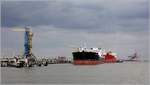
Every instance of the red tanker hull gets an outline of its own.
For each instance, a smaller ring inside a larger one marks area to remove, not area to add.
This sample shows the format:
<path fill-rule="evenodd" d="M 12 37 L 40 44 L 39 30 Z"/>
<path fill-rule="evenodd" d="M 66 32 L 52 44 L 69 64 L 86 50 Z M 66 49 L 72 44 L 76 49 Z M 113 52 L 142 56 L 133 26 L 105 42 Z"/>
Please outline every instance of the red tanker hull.
<path fill-rule="evenodd" d="M 93 52 L 74 52 L 72 53 L 73 55 L 73 64 L 76 65 L 94 65 L 106 63 L 115 63 L 117 60 L 115 56 L 113 55 L 111 54 L 113 53 L 109 52 L 104 55 L 103 54 L 104 58 L 100 58 L 98 54 L 99 53 Z"/>
<path fill-rule="evenodd" d="M 92 60 L 75 60 L 74 59 L 73 64 L 78 65 L 93 65 L 102 64 L 103 62 L 102 61 Z"/>

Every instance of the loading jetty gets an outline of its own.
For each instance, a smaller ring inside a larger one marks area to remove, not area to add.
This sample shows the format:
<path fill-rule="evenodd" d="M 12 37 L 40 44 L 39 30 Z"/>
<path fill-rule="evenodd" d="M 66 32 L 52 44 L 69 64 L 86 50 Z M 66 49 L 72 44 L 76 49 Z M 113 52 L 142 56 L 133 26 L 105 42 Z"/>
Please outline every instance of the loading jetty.
<path fill-rule="evenodd" d="M 66 58 L 67 57 L 61 57 L 59 56 L 55 58 L 46 58 L 36 59 L 33 61 L 28 63 L 28 66 L 26 63 L 26 59 L 22 58 L 15 58 L 17 57 L 9 58 L 1 58 L 0 61 L 1 67 L 17 67 L 18 68 L 23 67 L 27 67 L 40 66 L 38 67 L 44 66 L 48 66 L 48 64 L 64 64 L 71 63 L 71 60 Z"/>

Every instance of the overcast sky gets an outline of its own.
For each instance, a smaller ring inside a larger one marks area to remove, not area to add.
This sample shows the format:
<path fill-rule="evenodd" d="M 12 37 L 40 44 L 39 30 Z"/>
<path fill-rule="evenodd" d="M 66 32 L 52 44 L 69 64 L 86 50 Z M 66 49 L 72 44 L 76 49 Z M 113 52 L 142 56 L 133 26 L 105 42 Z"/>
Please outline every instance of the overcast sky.
<path fill-rule="evenodd" d="M 15 32 L 11 31 L 14 27 L 18 27 L 22 28 L 26 26 L 31 26 L 32 30 L 34 34 L 33 41 L 33 53 L 37 56 L 45 56 L 49 57 L 62 56 L 67 56 L 72 57 L 71 53 L 74 47 L 81 47 L 85 42 L 88 48 L 95 47 L 100 47 L 107 50 L 110 50 L 117 53 L 120 58 L 125 58 L 137 51 L 141 58 L 148 58 L 148 0 L 51 0 L 47 1 L 1 1 L 1 10 L 2 42 L 2 56 L 7 56 L 16 55 L 23 51 L 24 48 L 23 45 L 24 32 Z"/>

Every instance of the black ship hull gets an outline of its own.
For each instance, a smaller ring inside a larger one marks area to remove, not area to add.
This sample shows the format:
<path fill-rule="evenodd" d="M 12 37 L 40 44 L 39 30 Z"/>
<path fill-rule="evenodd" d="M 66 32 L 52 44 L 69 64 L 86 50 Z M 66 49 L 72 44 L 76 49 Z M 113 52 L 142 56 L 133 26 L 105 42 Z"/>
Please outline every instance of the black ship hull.
<path fill-rule="evenodd" d="M 80 65 L 91 65 L 100 64 L 101 62 L 100 63 L 100 58 L 98 54 L 99 53 L 93 52 L 87 52 L 81 51 L 83 52 L 74 52 L 72 53 L 73 57 L 73 64 Z"/>

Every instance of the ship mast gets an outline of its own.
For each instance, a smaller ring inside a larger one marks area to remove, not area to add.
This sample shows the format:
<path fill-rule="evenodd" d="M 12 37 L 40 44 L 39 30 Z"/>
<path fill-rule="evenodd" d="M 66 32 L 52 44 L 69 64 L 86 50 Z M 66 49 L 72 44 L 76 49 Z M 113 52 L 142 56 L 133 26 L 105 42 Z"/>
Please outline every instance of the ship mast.
<path fill-rule="evenodd" d="M 85 44 L 84 42 L 84 47 L 83 45 L 85 52 L 87 49 L 86 42 Z"/>

